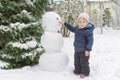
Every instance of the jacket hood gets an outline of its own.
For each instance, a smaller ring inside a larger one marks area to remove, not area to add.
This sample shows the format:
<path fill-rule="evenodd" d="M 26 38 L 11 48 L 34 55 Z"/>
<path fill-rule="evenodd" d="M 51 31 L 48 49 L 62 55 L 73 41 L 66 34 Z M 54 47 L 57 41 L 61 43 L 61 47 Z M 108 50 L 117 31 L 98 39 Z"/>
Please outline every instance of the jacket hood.
<path fill-rule="evenodd" d="M 90 23 L 89 23 L 85 26 L 88 27 L 94 27 L 94 25 Z"/>
<path fill-rule="evenodd" d="M 93 30 L 94 30 L 94 25 L 90 23 L 88 23 L 86 27 L 87 28 Z"/>

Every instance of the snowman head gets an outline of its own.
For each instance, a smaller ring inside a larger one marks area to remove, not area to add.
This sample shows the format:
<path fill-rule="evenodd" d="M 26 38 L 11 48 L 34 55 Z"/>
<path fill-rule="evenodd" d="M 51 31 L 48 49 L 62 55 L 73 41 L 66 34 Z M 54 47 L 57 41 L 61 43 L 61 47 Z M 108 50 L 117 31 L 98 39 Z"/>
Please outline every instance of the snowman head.
<path fill-rule="evenodd" d="M 47 12 L 43 15 L 42 22 L 43 29 L 46 31 L 53 32 L 57 32 L 60 28 L 59 21 L 61 20 L 59 15 L 57 13 L 50 11 L 52 12 Z"/>

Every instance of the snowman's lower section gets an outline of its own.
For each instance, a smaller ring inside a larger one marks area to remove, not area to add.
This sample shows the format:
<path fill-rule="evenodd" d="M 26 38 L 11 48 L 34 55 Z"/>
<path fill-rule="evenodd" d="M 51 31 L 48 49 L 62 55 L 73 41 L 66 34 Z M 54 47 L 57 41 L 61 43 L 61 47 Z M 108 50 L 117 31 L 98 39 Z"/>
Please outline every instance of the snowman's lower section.
<path fill-rule="evenodd" d="M 51 52 L 47 53 L 48 52 L 44 53 L 44 54 L 40 56 L 39 64 L 41 68 L 42 69 L 48 71 L 61 71 L 65 69 L 67 67 L 68 63 L 69 60 L 68 55 L 63 52 L 53 52 L 49 53 Z"/>

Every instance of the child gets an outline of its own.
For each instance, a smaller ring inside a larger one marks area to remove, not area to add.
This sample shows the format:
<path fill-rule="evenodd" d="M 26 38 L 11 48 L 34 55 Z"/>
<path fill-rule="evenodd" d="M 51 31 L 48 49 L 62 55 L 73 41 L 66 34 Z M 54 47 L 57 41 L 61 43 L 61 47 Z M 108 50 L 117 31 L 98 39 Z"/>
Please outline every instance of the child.
<path fill-rule="evenodd" d="M 69 23 L 61 21 L 60 22 L 61 25 L 65 25 L 68 29 L 74 33 L 75 33 L 74 46 L 75 51 L 74 58 L 74 65 L 75 67 L 74 74 L 79 75 L 80 75 L 81 78 L 85 78 L 85 77 L 89 76 L 90 71 L 89 64 L 90 51 L 92 50 L 93 40 L 93 33 L 94 25 L 90 23 L 89 22 L 89 17 L 87 13 L 81 13 L 78 17 L 77 22 L 77 26 L 74 27 L 69 24 Z"/>

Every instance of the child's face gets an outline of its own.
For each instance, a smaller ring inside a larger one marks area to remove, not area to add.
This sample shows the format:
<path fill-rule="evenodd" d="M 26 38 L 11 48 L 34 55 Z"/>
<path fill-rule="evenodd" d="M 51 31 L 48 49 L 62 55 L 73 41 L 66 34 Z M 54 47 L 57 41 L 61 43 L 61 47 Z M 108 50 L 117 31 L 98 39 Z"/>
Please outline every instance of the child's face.
<path fill-rule="evenodd" d="M 78 24 L 79 28 L 83 28 L 87 26 L 86 25 L 89 23 L 83 18 L 79 18 L 78 20 Z"/>

